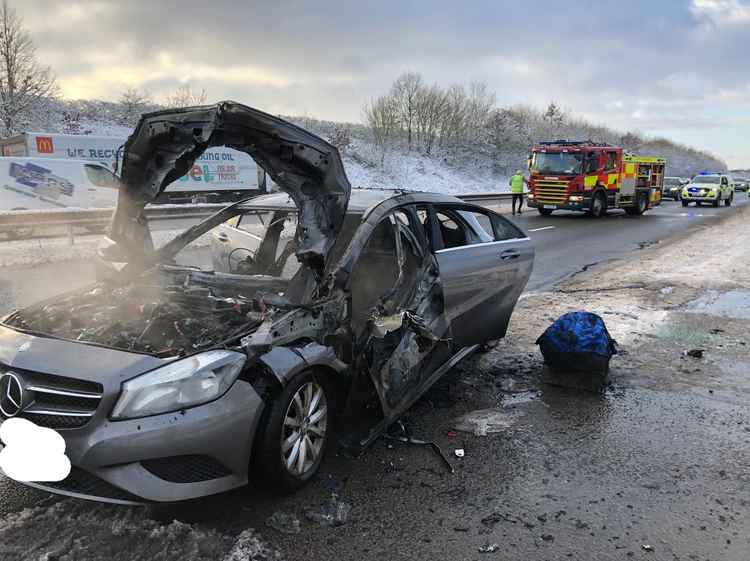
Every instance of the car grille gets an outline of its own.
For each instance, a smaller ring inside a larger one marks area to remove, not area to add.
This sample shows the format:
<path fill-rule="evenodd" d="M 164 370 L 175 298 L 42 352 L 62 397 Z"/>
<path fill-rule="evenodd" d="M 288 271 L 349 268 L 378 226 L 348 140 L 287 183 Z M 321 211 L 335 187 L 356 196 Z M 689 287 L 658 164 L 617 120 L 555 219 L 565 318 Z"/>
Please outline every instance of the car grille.
<path fill-rule="evenodd" d="M 140 503 L 144 502 L 142 499 L 114 486 L 107 482 L 91 474 L 80 468 L 73 466 L 70 473 L 67 478 L 59 482 L 45 482 L 37 485 L 43 488 L 53 491 L 72 493 L 105 499 Z"/>
<path fill-rule="evenodd" d="M 24 370 L 12 369 L 0 364 L 0 376 L 7 372 L 14 374 L 24 388 L 23 410 L 15 416 L 30 420 L 40 426 L 62 430 L 82 427 L 89 421 L 96 411 L 102 397 L 103 388 L 101 384 L 75 379 Z M 1 411 L 0 418 L 6 418 Z"/>
<path fill-rule="evenodd" d="M 192 483 L 216 479 L 230 475 L 231 471 L 218 461 L 208 456 L 202 455 L 185 455 L 154 459 L 142 461 L 141 465 L 150 472 L 161 479 L 174 483 Z"/>
<path fill-rule="evenodd" d="M 568 181 L 550 180 L 534 180 L 535 193 L 535 200 L 540 203 L 547 204 L 561 204 L 565 202 L 567 195 Z"/>

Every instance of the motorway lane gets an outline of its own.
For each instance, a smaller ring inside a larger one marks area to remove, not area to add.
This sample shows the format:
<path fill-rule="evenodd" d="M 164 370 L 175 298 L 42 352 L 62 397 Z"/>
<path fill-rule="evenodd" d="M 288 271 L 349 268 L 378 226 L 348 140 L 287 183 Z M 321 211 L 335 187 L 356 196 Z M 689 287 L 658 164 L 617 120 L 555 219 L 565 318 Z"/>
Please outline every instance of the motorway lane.
<path fill-rule="evenodd" d="M 622 211 L 612 211 L 606 218 L 594 219 L 582 213 L 559 211 L 548 217 L 540 216 L 536 209 L 527 208 L 522 215 L 509 218 L 526 231 L 535 243 L 536 253 L 534 269 L 526 291 L 541 291 L 549 289 L 556 283 L 580 271 L 585 267 L 623 256 L 630 252 L 693 228 L 708 227 L 718 219 L 732 212 L 733 207 L 748 205 L 748 194 L 737 192 L 732 207 L 690 206 L 684 209 L 678 201 L 666 200 L 658 207 L 640 216 L 630 216 Z"/>

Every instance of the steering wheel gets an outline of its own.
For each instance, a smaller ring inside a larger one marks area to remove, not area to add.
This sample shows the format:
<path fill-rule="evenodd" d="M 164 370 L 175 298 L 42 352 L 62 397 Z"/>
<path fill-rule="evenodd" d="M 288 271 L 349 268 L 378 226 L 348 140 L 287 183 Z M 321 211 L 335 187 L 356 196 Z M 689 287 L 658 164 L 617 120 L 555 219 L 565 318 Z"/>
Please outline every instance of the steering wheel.
<path fill-rule="evenodd" d="M 251 274 L 255 264 L 254 253 L 247 249 L 239 247 L 241 248 L 236 248 L 230 252 L 227 259 L 228 261 L 228 269 L 230 273 L 239 274 Z"/>

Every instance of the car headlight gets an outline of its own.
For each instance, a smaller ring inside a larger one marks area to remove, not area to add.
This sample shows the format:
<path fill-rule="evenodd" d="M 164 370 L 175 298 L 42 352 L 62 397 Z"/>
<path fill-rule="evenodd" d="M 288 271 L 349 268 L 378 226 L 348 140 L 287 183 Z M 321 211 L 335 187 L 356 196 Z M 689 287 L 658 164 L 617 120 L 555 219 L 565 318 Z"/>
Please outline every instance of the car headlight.
<path fill-rule="evenodd" d="M 583 196 L 577 195 L 571 195 L 568 199 L 572 202 L 579 202 L 583 201 Z"/>
<path fill-rule="evenodd" d="M 527 198 L 530 199 L 534 199 L 534 194 L 532 193 L 528 193 Z"/>
<path fill-rule="evenodd" d="M 242 370 L 246 359 L 245 355 L 237 352 L 222 350 L 213 350 L 176 361 L 134 378 L 123 383 L 121 394 L 112 412 L 112 420 L 131 419 L 176 411 L 212 401 L 223 395 L 232 385 Z"/>

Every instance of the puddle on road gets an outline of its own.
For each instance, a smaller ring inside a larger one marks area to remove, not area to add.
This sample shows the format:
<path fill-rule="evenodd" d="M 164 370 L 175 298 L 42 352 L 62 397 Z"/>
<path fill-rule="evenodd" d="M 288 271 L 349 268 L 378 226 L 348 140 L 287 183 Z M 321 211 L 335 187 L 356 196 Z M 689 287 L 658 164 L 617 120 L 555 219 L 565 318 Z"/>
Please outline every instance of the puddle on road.
<path fill-rule="evenodd" d="M 750 319 L 750 290 L 741 289 L 737 289 L 726 292 L 721 292 L 714 290 L 710 290 L 695 300 L 689 303 L 687 307 L 687 312 L 710 314 L 728 318 L 739 319 Z"/>
<path fill-rule="evenodd" d="M 454 426 L 455 430 L 472 434 L 476 436 L 486 436 L 490 434 L 500 433 L 510 429 L 524 412 L 516 407 L 539 399 L 539 391 L 528 391 L 503 396 L 503 407 L 471 411 L 455 419 Z"/>

